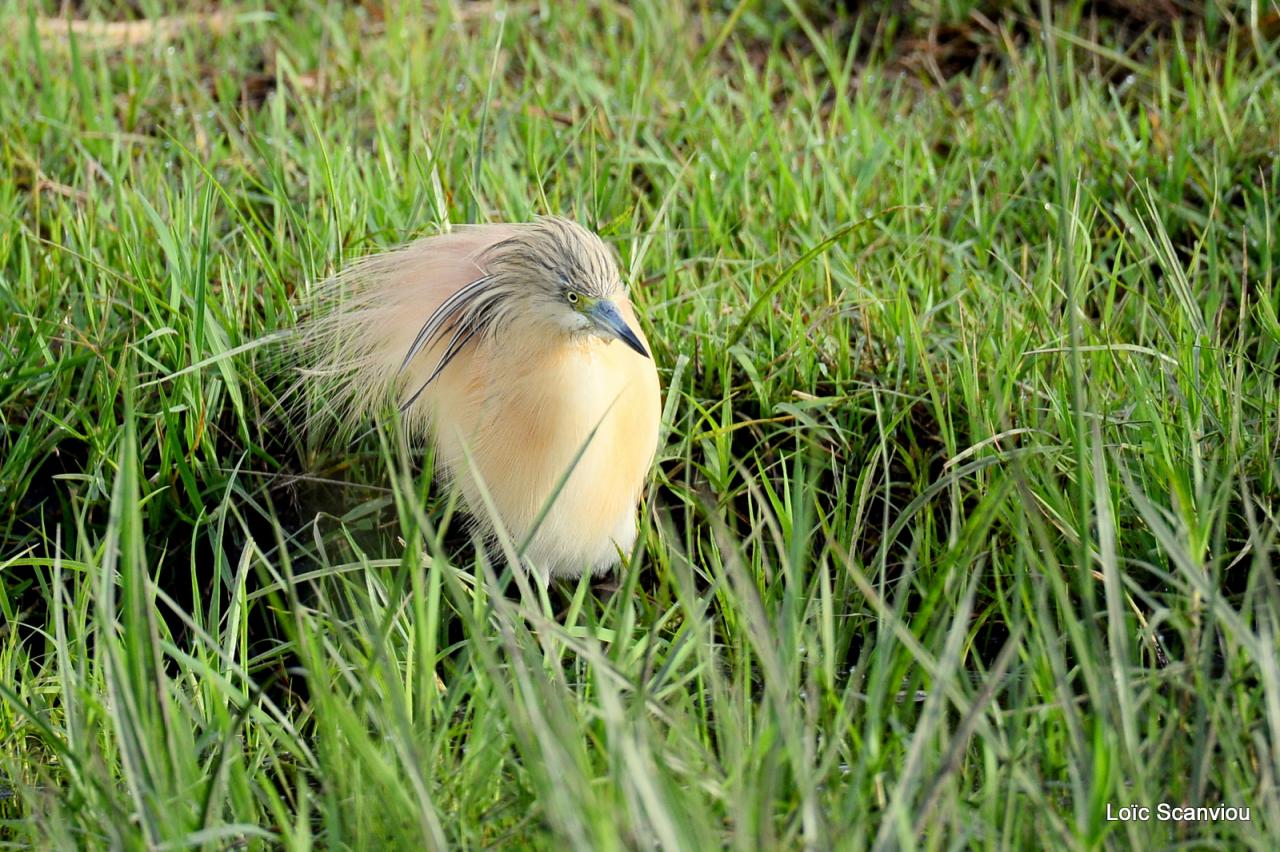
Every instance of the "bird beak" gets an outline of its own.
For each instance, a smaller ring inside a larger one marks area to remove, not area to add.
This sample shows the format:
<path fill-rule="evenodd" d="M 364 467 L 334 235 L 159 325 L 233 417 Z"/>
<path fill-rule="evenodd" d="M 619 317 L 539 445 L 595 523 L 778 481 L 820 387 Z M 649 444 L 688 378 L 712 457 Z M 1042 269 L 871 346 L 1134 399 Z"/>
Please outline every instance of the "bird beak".
<path fill-rule="evenodd" d="M 602 299 L 589 309 L 589 314 L 595 324 L 610 335 L 622 341 L 639 354 L 647 358 L 651 358 L 650 354 L 637 336 L 626 323 L 616 305 L 608 299 Z"/>

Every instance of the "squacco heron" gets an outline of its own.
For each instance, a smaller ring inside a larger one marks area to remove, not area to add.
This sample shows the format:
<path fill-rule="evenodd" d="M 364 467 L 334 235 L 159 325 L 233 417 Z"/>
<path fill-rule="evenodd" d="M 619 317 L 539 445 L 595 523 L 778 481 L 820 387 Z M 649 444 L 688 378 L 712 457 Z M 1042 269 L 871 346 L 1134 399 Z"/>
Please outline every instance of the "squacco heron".
<path fill-rule="evenodd" d="M 409 434 L 433 439 L 444 479 L 457 484 L 474 520 L 490 535 L 499 521 L 517 544 L 528 541 L 524 557 L 545 576 L 607 572 L 632 547 L 637 535 L 637 504 L 658 443 L 660 411 L 658 374 L 611 252 L 598 236 L 569 220 L 548 217 L 530 223 L 463 226 L 357 262 L 321 288 L 323 306 L 301 334 L 309 374 L 327 393 L 322 397 L 349 426 L 364 421 L 395 400 Z M 486 493 L 497 513 L 487 510 Z"/>

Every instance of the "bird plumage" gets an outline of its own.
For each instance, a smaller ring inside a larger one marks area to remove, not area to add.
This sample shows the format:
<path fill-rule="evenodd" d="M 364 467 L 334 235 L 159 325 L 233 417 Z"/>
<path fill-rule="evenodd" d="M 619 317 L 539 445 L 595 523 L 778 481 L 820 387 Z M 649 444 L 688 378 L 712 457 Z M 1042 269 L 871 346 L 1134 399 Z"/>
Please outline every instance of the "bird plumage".
<path fill-rule="evenodd" d="M 610 251 L 596 235 L 565 219 L 543 218 L 532 223 L 465 226 L 359 261 L 318 289 L 316 310 L 300 334 L 308 378 L 331 411 L 347 424 L 363 423 L 394 401 L 411 433 L 433 438 L 445 478 L 458 485 L 474 519 L 493 530 L 481 488 L 489 494 L 500 522 L 519 544 L 532 535 L 524 555 L 541 572 L 568 575 L 608 570 L 633 545 L 636 534 L 636 506 L 657 445 L 660 409 L 657 373 Z"/>

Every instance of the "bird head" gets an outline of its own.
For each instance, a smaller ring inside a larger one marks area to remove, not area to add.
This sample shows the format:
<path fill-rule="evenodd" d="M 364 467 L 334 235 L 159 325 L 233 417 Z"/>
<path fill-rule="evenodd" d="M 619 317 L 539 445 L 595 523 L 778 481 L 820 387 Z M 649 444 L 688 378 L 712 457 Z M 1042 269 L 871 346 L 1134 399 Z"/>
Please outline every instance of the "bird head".
<path fill-rule="evenodd" d="M 517 234 L 490 247 L 481 258 L 482 265 L 511 299 L 520 301 L 523 320 L 540 323 L 547 330 L 574 336 L 594 336 L 608 341 L 619 340 L 644 357 L 651 357 L 640 338 L 626 322 L 621 308 L 627 301 L 627 294 L 612 254 L 599 237 L 576 223 L 556 217 L 544 217 L 521 227 Z"/>

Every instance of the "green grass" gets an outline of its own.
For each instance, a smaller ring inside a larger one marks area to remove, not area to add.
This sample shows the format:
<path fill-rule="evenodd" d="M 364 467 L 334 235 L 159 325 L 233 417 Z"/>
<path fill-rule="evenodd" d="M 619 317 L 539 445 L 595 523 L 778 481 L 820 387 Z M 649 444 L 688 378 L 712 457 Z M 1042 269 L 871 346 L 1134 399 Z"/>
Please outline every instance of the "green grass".
<path fill-rule="evenodd" d="M 1038 5 L 899 3 L 888 16 L 832 17 L 814 3 L 533 5 L 465 4 L 423 19 L 419 7 L 247 1 L 223 4 L 224 26 L 130 47 L 41 33 L 38 8 L 5 3 L 0 25 L 0 843 L 62 847 L 389 846 L 588 848 L 1271 846 L 1280 832 L 1280 380 L 1280 169 L 1280 57 L 1264 26 L 1275 3 L 1212 4 L 1208 16 L 1148 26 L 1059 5 L 1046 39 Z M 431 485 L 431 455 L 388 428 L 349 447 L 307 434 L 275 404 L 290 382 L 266 336 L 291 326 L 305 289 L 349 259 L 464 220 L 518 220 L 546 212 L 575 216 L 617 246 L 665 383 L 665 429 L 637 552 L 610 587 L 517 579 L 468 545 L 449 498 Z M 1250 822 L 1107 823 L 1106 806 L 1161 803 L 1250 807 Z M 94 17 L 133 14 L 90 2 Z"/>

